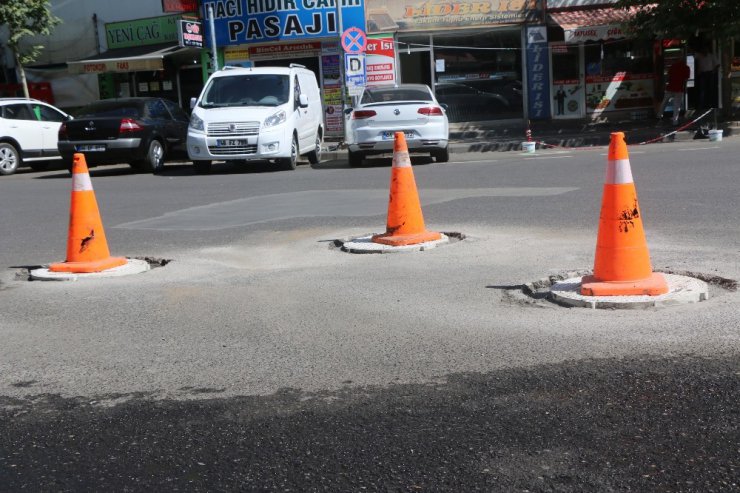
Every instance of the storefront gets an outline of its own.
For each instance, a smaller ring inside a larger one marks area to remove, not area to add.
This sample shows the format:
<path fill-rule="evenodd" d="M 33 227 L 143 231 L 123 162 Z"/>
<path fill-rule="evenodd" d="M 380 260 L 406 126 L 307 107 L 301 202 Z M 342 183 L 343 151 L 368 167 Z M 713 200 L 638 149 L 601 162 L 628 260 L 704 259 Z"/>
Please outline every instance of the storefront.
<path fill-rule="evenodd" d="M 195 41 L 202 36 L 198 31 L 189 33 L 183 29 L 200 30 L 200 23 L 178 14 L 104 24 L 108 50 L 98 55 L 82 60 L 68 62 L 68 71 L 75 74 L 97 74 L 101 99 L 138 96 L 150 96 L 163 97 L 178 103 L 183 108 L 188 107 L 190 96 L 196 96 L 202 86 L 200 62 L 202 42 Z"/>
<path fill-rule="evenodd" d="M 532 0 L 480 1 L 469 0 L 427 2 L 421 3 L 410 0 L 366 0 L 368 32 L 394 39 L 400 82 L 426 84 L 433 88 L 440 103 L 445 104 L 450 122 L 462 122 L 519 119 L 524 118 L 523 83 L 523 23 L 540 20 L 540 2 Z"/>
<path fill-rule="evenodd" d="M 342 68 L 346 65 L 348 69 L 360 63 L 357 79 L 351 79 L 351 74 L 344 74 L 347 80 L 356 81 L 359 87 L 365 85 L 365 54 L 346 61 L 344 50 L 340 43 L 340 35 L 348 30 L 356 30 L 350 39 L 369 49 L 372 42 L 365 37 L 365 11 L 363 0 L 342 0 L 337 6 L 333 0 L 257 0 L 245 2 L 230 0 L 203 1 L 201 13 L 206 30 L 206 42 L 210 46 L 210 16 L 212 11 L 219 57 L 224 65 L 248 67 L 252 66 L 301 64 L 314 72 L 322 90 L 326 136 L 343 137 L 342 91 Z"/>
<path fill-rule="evenodd" d="M 662 74 L 656 56 L 654 42 L 628 39 L 619 25 L 630 17 L 629 12 L 607 6 L 549 11 L 548 33 L 550 53 L 552 118 L 557 119 L 580 118 L 587 117 L 593 119 L 610 114 L 621 112 L 634 119 L 642 119 L 652 115 L 660 92 L 656 82 L 661 80 Z"/>

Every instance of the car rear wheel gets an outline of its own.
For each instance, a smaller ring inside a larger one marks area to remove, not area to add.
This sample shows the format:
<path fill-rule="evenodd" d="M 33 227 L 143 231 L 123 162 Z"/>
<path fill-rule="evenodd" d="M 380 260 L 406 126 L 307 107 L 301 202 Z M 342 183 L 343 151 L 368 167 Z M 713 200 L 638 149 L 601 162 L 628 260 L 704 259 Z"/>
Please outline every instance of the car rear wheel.
<path fill-rule="evenodd" d="M 432 152 L 432 156 L 433 156 L 436 162 L 441 163 L 448 162 L 449 160 L 449 151 L 448 147 L 445 147 L 445 148 L 437 150 Z"/>
<path fill-rule="evenodd" d="M 322 136 L 320 130 L 317 130 L 314 150 L 308 153 L 307 156 L 310 164 L 314 165 L 319 163 L 321 159 L 322 145 Z"/>
<path fill-rule="evenodd" d="M 16 172 L 21 163 L 21 157 L 17 148 L 9 143 L 3 141 L 0 145 L 0 175 L 10 175 Z"/>
<path fill-rule="evenodd" d="M 164 166 L 165 149 L 161 142 L 154 138 L 150 143 L 146 157 L 144 160 L 145 169 L 154 174 L 158 174 L 163 170 Z"/>
<path fill-rule="evenodd" d="M 364 155 L 360 152 L 358 152 L 348 151 L 349 161 L 349 165 L 352 167 L 357 167 L 361 165 L 363 161 L 364 157 Z"/>
<path fill-rule="evenodd" d="M 212 161 L 208 160 L 194 160 L 193 163 L 194 169 L 196 174 L 209 174 L 211 171 Z"/>
<path fill-rule="evenodd" d="M 297 138 L 294 134 L 292 141 L 290 155 L 290 157 L 286 158 L 281 158 L 277 160 L 278 164 L 282 169 L 287 170 L 295 170 L 297 165 L 298 153 L 299 152 Z"/>

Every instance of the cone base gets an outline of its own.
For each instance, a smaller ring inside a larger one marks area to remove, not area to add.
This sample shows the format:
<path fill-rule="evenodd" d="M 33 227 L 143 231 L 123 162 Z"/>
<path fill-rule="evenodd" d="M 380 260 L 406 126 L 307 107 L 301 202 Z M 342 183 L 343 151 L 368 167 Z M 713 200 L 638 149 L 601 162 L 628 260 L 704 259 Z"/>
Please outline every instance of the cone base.
<path fill-rule="evenodd" d="M 581 283 L 581 294 L 585 296 L 638 296 L 643 295 L 652 296 L 656 296 L 668 293 L 669 289 L 667 282 L 662 274 L 656 273 L 652 273 L 650 277 L 643 279 L 632 281 L 603 281 L 598 279 L 593 276 L 583 276 Z"/>
<path fill-rule="evenodd" d="M 104 271 L 110 269 L 124 265 L 127 263 L 127 259 L 122 257 L 109 257 L 98 261 L 78 262 L 68 262 L 54 263 L 49 265 L 49 270 L 53 272 L 82 273 L 91 273 Z"/>
<path fill-rule="evenodd" d="M 442 237 L 441 233 L 425 231 L 421 233 L 402 235 L 394 235 L 387 233 L 373 236 L 371 241 L 375 243 L 383 244 L 391 246 L 402 246 L 411 245 L 433 241 L 440 240 Z"/>

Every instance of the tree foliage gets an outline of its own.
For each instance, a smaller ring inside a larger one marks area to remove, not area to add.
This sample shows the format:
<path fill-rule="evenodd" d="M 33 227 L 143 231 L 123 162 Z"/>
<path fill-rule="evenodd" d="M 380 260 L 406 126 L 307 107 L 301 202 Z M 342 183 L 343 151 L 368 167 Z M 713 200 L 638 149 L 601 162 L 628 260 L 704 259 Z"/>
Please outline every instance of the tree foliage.
<path fill-rule="evenodd" d="M 673 38 L 688 39 L 701 35 L 716 39 L 727 38 L 740 35 L 740 0 L 619 0 L 616 5 L 619 8 L 632 10 L 633 14 L 626 26 L 635 36 L 645 38 Z"/>
<path fill-rule="evenodd" d="M 1 0 L 0 5 L 0 26 L 6 26 L 9 32 L 8 46 L 14 53 L 18 61 L 22 64 L 29 63 L 37 59 L 43 46 L 35 45 L 21 47 L 21 40 L 26 37 L 36 35 L 48 35 L 61 20 L 52 14 L 48 0 Z"/>

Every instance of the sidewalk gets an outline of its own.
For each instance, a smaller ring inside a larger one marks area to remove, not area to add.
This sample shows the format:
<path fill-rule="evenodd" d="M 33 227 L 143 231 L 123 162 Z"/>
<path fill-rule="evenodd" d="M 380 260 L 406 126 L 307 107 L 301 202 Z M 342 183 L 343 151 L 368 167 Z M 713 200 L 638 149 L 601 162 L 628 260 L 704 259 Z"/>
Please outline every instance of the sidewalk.
<path fill-rule="evenodd" d="M 675 128 L 671 123 L 670 117 L 659 120 L 654 118 L 636 121 L 628 119 L 620 119 L 585 122 L 581 120 L 563 120 L 555 122 L 532 122 L 530 126 L 533 141 L 537 142 L 537 149 L 553 146 L 570 148 L 600 146 L 607 146 L 610 141 L 610 133 L 619 131 L 624 132 L 628 146 L 660 138 L 679 129 L 673 136 L 666 137 L 666 141 L 692 141 L 700 127 L 713 128 L 714 122 L 710 115 L 701 122 L 693 124 L 682 130 L 692 119 L 682 119 Z M 494 152 L 521 151 L 521 143 L 526 140 L 526 121 L 456 123 L 450 124 L 450 141 L 449 148 L 451 154 L 478 152 Z M 330 142 L 324 152 L 324 159 L 346 159 L 346 149 L 340 143 Z M 723 131 L 723 139 L 740 133 L 740 121 L 718 121 L 717 127 Z"/>

